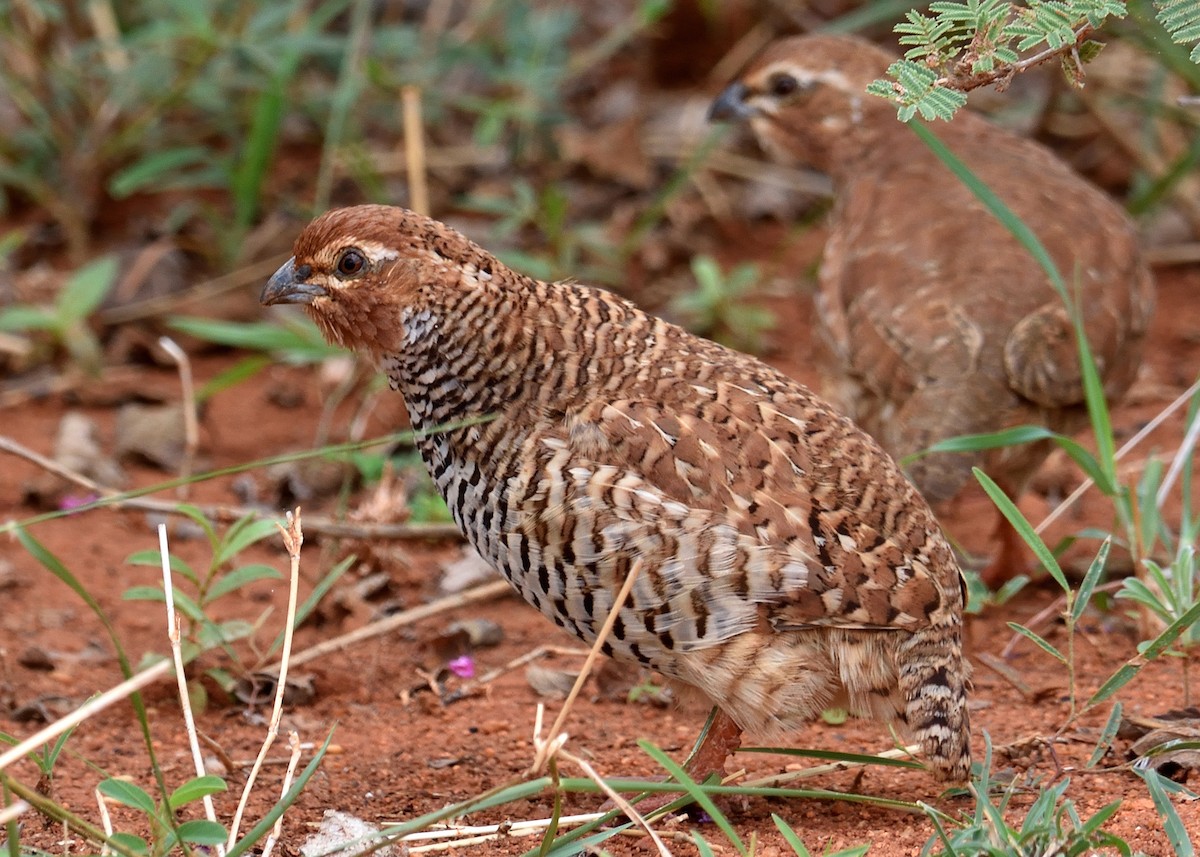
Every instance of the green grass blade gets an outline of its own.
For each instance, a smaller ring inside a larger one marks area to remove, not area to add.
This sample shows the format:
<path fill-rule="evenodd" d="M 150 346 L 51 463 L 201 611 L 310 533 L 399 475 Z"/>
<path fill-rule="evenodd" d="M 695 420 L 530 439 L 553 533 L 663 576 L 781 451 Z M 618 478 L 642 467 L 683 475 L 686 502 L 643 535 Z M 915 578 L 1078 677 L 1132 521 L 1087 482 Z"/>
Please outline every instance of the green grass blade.
<path fill-rule="evenodd" d="M 771 818 L 782 836 L 798 857 L 811 857 L 811 854 L 803 842 L 795 832 L 778 814 L 772 813 Z"/>
<path fill-rule="evenodd" d="M 316 752 L 311 760 L 296 778 L 287 792 L 264 816 L 259 822 L 231 847 L 225 857 L 240 857 L 259 842 L 274 825 L 276 820 L 295 803 L 311 778 L 320 766 L 334 735 L 334 729 L 331 729 L 322 745 Z"/>
<path fill-rule="evenodd" d="M 1031 641 L 1040 648 L 1061 662 L 1067 664 L 1067 659 L 1059 650 L 1046 640 L 1029 629 L 1014 622 L 1005 623 L 1015 632 Z"/>
<path fill-rule="evenodd" d="M 1124 665 L 1105 682 L 1088 701 L 1088 707 L 1106 700 L 1138 674 L 1143 666 L 1160 655 L 1177 640 L 1179 636 L 1200 618 L 1200 600 L 1164 630 L 1141 654 Z"/>
<path fill-rule="evenodd" d="M 976 466 L 972 470 L 980 484 L 1008 521 L 1017 531 L 1039 560 L 1065 593 L 1071 593 L 1072 590 L 1058 562 L 1044 542 L 1036 533 L 1017 507 L 986 473 Z"/>
<path fill-rule="evenodd" d="M 1101 545 L 1087 571 L 1077 591 L 1071 611 L 1072 621 L 1078 622 L 1089 602 L 1106 564 L 1112 541 L 1111 535 Z"/>
<path fill-rule="evenodd" d="M 1164 779 L 1156 769 L 1135 767 L 1134 771 L 1146 783 L 1156 810 L 1164 822 L 1164 829 L 1172 848 L 1175 857 L 1195 857 L 1195 849 L 1184 823 L 1170 799 L 1164 786 Z"/>
<path fill-rule="evenodd" d="M 1106 755 L 1116 736 L 1122 721 L 1123 705 L 1118 701 L 1114 705 L 1105 726 L 1102 731 L 1094 751 L 1086 764 L 1086 768 L 1094 768 Z"/>
<path fill-rule="evenodd" d="M 638 746 L 665 769 L 702 808 L 712 818 L 714 822 L 731 843 L 743 857 L 747 857 L 749 852 L 729 821 L 718 808 L 710 796 L 673 760 L 665 753 L 650 742 L 644 739 L 638 739 Z"/>
<path fill-rule="evenodd" d="M 920 769 L 925 767 L 922 763 L 909 759 L 881 757 L 877 755 L 799 748 L 753 747 L 741 747 L 737 752 L 785 755 L 853 764 L 874 765 Z"/>

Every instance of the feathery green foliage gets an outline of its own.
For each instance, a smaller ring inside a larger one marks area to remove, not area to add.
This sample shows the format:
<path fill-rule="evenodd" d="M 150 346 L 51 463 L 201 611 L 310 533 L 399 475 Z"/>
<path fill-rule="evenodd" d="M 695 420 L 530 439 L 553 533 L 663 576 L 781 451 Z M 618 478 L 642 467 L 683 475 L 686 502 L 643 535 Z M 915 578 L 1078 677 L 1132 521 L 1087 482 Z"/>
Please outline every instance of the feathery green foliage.
<path fill-rule="evenodd" d="M 928 14 L 911 9 L 894 29 L 902 45 L 909 46 L 904 58 L 890 66 L 887 79 L 875 80 L 867 91 L 897 103 L 900 120 L 907 121 L 918 113 L 926 119 L 949 119 L 965 101 L 965 92 L 982 85 L 1007 82 L 1014 75 L 1031 66 L 1057 59 L 1072 82 L 1083 83 L 1083 65 L 1098 54 L 1099 44 L 1086 40 L 1089 34 L 1103 26 L 1108 19 L 1126 17 L 1126 4 L 1117 0 L 1029 0 L 1025 5 L 997 0 L 969 0 L 965 2 L 930 2 Z M 1200 0 L 1155 0 L 1156 17 L 1178 43 L 1200 42 Z M 1191 51 L 1192 62 L 1200 62 L 1200 44 Z"/>

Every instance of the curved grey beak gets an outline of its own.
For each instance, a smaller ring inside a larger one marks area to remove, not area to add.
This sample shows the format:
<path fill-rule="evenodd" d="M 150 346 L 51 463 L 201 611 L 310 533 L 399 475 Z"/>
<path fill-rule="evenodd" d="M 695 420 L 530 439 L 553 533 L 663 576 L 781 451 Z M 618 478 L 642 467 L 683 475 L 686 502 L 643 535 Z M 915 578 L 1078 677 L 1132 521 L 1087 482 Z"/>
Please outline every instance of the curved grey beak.
<path fill-rule="evenodd" d="M 264 305 L 287 303 L 312 303 L 314 299 L 328 295 L 328 291 L 321 286 L 305 282 L 313 273 L 309 265 L 301 265 L 297 269 L 294 256 L 277 270 L 265 286 L 260 297 L 260 302 Z"/>
<path fill-rule="evenodd" d="M 746 120 L 758 112 L 745 101 L 749 92 L 746 86 L 738 81 L 727 86 L 712 103 L 708 112 L 707 118 L 709 122 Z"/>

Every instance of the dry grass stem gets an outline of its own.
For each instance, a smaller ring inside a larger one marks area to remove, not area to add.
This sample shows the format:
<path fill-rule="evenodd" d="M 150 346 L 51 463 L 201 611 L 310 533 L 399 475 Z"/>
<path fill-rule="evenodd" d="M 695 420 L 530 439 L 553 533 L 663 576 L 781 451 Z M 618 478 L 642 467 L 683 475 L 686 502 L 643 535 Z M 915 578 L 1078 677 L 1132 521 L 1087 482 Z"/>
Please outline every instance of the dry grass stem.
<path fill-rule="evenodd" d="M 425 158 L 424 131 L 421 107 L 421 93 L 419 87 L 412 85 L 406 85 L 401 88 L 404 150 L 411 209 L 419 214 L 430 216 L 430 209 Z"/>
<path fill-rule="evenodd" d="M 494 681 L 498 678 L 512 671 L 550 654 L 555 654 L 573 657 L 585 657 L 589 654 L 588 650 L 568 648 L 550 645 L 543 645 L 521 655 L 498 667 L 491 670 L 477 678 L 464 683 L 461 689 L 464 694 L 471 692 Z"/>
<path fill-rule="evenodd" d="M 19 799 L 8 805 L 0 808 L 0 825 L 4 825 L 20 816 L 30 809 L 31 805 L 27 802 Z"/>
<path fill-rule="evenodd" d="M 128 497 L 79 473 L 74 471 L 6 436 L 0 435 L 0 451 L 15 455 L 98 495 L 115 508 L 170 515 L 181 514 L 178 501 L 156 500 L 144 497 Z M 430 539 L 462 538 L 460 531 L 454 523 L 419 523 L 405 524 L 383 523 L 352 523 L 321 516 L 308 519 L 306 526 L 309 532 L 334 538 L 395 540 L 415 538 Z M 191 504 L 193 508 L 215 523 L 231 523 L 249 515 L 259 519 L 269 517 L 270 513 L 258 508 L 220 505 Z"/>
<path fill-rule="evenodd" d="M 1021 695 L 1027 703 L 1035 703 L 1037 694 L 1023 679 L 1020 671 L 1007 664 L 1004 660 L 988 652 L 975 652 L 975 659 L 995 672 L 1012 685 Z"/>
<path fill-rule="evenodd" d="M 313 646 L 294 655 L 289 662 L 296 666 L 344 649 L 361 642 L 442 613 L 480 602 L 489 601 L 513 591 L 506 580 L 495 580 L 437 600 L 429 604 L 403 611 Z M 275 675 L 279 666 L 268 667 L 267 672 Z M 282 675 L 279 683 L 282 688 Z"/>
<path fill-rule="evenodd" d="M 115 75 L 119 75 L 129 67 L 130 59 L 121 44 L 121 33 L 113 6 L 106 0 L 92 0 L 87 5 L 88 16 L 98 41 L 102 47 L 102 56 L 110 71 Z"/>
<path fill-rule="evenodd" d="M 618 614 L 643 566 L 643 561 L 639 558 L 634 561 L 592 646 L 576 680 L 555 721 L 545 742 L 546 747 L 550 748 L 554 745 L 574 702 L 587 679 L 605 641 L 610 633 Z M 549 756 L 543 758 L 540 752 L 535 755 L 535 761 L 530 773 L 541 771 Z"/>
<path fill-rule="evenodd" d="M 663 857 L 672 857 L 672 853 L 649 823 L 626 798 L 610 786 L 592 767 L 588 762 L 572 754 L 560 747 L 558 753 L 561 758 L 576 765 L 603 791 L 616 807 L 622 811 L 625 817 L 642 829 L 653 842 Z"/>
<path fill-rule="evenodd" d="M 1064 594 L 1055 599 L 1051 604 L 1041 610 L 1022 625 L 1029 630 L 1041 633 L 1040 627 L 1060 616 L 1066 608 L 1066 595 Z M 1001 658 L 1006 660 L 1010 658 L 1018 642 L 1029 639 L 1022 634 L 1014 633 L 1001 653 Z M 1116 580 L 1097 586 L 1094 591 L 1096 593 L 1117 591 L 1123 584 L 1123 580 Z"/>
<path fill-rule="evenodd" d="M 284 637 L 274 703 L 266 737 L 248 776 L 230 828 L 228 848 L 232 849 L 237 840 L 240 824 L 256 778 L 277 735 L 282 712 L 288 670 L 291 662 L 291 650 L 296 612 L 301 547 L 303 542 L 300 510 L 298 506 L 294 513 L 287 513 L 287 527 L 278 524 L 290 559 L 290 571 L 288 605 L 284 630 Z"/>
<path fill-rule="evenodd" d="M 206 772 L 199 743 L 181 649 L 180 622 L 174 603 L 167 530 L 165 524 L 159 524 L 158 530 L 168 632 L 183 716 L 194 768 L 196 776 L 204 776 Z M 207 820 L 217 822 L 215 808 L 210 794 L 202 798 Z M 225 853 L 223 848 L 217 847 L 218 857 Z"/>
<path fill-rule="evenodd" d="M 515 836 L 536 835 L 549 827 L 553 820 L 552 818 L 525 820 L 486 825 L 445 825 L 406 835 L 395 841 L 400 843 L 419 842 L 440 839 L 450 839 L 501 834 Z M 567 828 L 589 823 L 603 817 L 604 813 L 588 813 L 577 815 L 560 817 L 557 821 L 557 827 Z"/>
<path fill-rule="evenodd" d="M 301 757 L 302 746 L 297 731 L 289 730 L 289 746 L 291 750 L 287 769 L 281 787 L 281 799 L 286 795 L 290 788 Z M 280 816 L 276 821 L 271 833 L 266 840 L 261 853 L 261 857 L 269 857 L 282 831 L 283 816 Z"/>
<path fill-rule="evenodd" d="M 98 809 L 103 829 L 106 837 L 112 838 L 114 831 L 106 800 L 103 794 L 96 788 L 93 792 L 98 804 Z M 100 851 L 101 857 L 106 857 L 113 852 L 106 841 Z"/>
<path fill-rule="evenodd" d="M 1193 384 L 1153 418 L 1115 453 L 1115 460 L 1119 460 L 1143 440 L 1177 410 L 1189 401 L 1196 392 L 1200 390 L 1200 379 Z M 1036 526 L 1035 532 L 1039 534 L 1049 526 L 1083 495 L 1094 483 L 1093 479 L 1087 478 Z"/>
<path fill-rule="evenodd" d="M 1182 242 L 1146 248 L 1142 251 L 1149 265 L 1156 266 L 1188 265 L 1200 262 L 1200 242 Z"/>
<path fill-rule="evenodd" d="M 180 378 L 185 434 L 185 443 L 178 476 L 185 480 L 190 478 L 199 441 L 198 414 L 193 375 L 189 358 L 182 348 L 169 337 L 163 336 L 158 341 L 159 346 L 170 356 L 177 366 Z M 176 488 L 177 496 L 182 500 L 186 499 L 190 491 L 190 483 L 185 482 Z"/>
<path fill-rule="evenodd" d="M 59 735 L 141 688 L 162 678 L 170 672 L 172 665 L 167 661 L 162 661 L 96 696 L 69 714 L 55 721 L 0 755 L 0 771 L 34 750 L 54 739 Z"/>
<path fill-rule="evenodd" d="M 659 849 L 660 853 L 670 857 L 670 853 L 645 818 L 638 813 L 631 803 L 604 781 L 590 764 L 563 749 L 569 735 L 558 732 L 562 718 L 562 711 L 548 737 L 541 736 L 545 709 L 544 704 L 539 703 L 536 709 L 532 743 L 535 749 L 535 760 L 528 773 L 535 775 L 549 765 L 551 759 L 560 758 L 578 766 L 625 815 L 629 819 L 644 830 Z M 568 711 L 573 698 L 572 694 L 564 704 L 563 711 Z M 606 636 L 602 633 L 596 642 L 601 645 Z M 623 595 L 614 607 L 615 611 L 620 605 Z M 586 666 L 580 677 L 586 676 Z M 577 679 L 576 689 L 581 685 Z"/>
<path fill-rule="evenodd" d="M 186 292 L 159 296 L 100 310 L 93 317 L 106 326 L 114 326 L 142 319 L 159 317 L 175 312 L 190 303 L 207 300 L 252 285 L 259 285 L 290 257 L 290 253 L 273 255 L 256 261 L 231 272 L 199 283 Z"/>
<path fill-rule="evenodd" d="M 854 770 L 867 767 L 868 763 L 853 761 L 837 761 L 771 776 L 756 780 L 743 782 L 740 785 L 746 788 L 766 788 L 778 786 L 791 782 L 849 770 Z M 920 750 L 920 745 L 913 744 L 905 747 L 896 747 L 873 755 L 881 759 L 912 759 Z"/>

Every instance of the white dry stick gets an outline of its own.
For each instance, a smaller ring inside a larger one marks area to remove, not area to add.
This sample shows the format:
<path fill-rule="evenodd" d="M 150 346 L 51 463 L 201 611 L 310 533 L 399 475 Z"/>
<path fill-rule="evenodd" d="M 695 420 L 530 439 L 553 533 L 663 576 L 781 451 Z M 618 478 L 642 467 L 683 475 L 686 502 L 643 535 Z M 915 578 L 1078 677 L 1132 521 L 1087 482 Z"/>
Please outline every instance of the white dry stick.
<path fill-rule="evenodd" d="M 843 771 L 864 768 L 870 763 L 853 761 L 837 761 L 769 776 L 758 780 L 744 781 L 739 785 L 746 788 L 761 788 L 781 786 L 785 783 Z M 874 754 L 881 759 L 911 759 L 920 749 L 919 745 L 914 744 L 909 746 L 895 748 Z"/>
<path fill-rule="evenodd" d="M 392 615 L 357 628 L 338 637 L 324 641 L 295 654 L 290 660 L 291 665 L 296 666 L 337 651 L 341 651 L 349 646 L 448 611 L 506 595 L 512 595 L 512 587 L 506 580 L 500 579 L 481 584 L 464 591 Z M 278 669 L 278 665 L 267 669 L 272 674 Z"/>
<path fill-rule="evenodd" d="M 1200 380 L 1197 381 L 1160 412 L 1122 446 L 1115 454 L 1115 460 L 1120 460 L 1172 414 L 1188 401 L 1200 388 Z M 1089 478 L 1082 483 L 1052 511 L 1047 516 L 1035 529 L 1035 533 L 1041 533 L 1094 484 L 1093 480 Z"/>
<path fill-rule="evenodd" d="M 430 208 L 427 184 L 424 139 L 424 130 L 421 109 L 421 89 L 414 85 L 404 85 L 401 90 L 402 101 L 403 135 L 411 208 L 419 214 L 430 216 Z"/>
<path fill-rule="evenodd" d="M 147 669 L 136 674 L 105 692 L 94 697 L 73 712 L 48 725 L 33 735 L 0 755 L 0 771 L 18 760 L 104 709 L 143 687 L 160 679 L 171 671 L 171 662 L 162 661 Z"/>
<path fill-rule="evenodd" d="M 104 795 L 96 787 L 94 794 L 97 800 L 100 818 L 105 835 L 110 839 L 114 833 L 110 815 Z M 102 857 L 106 857 L 112 852 L 108 842 L 105 842 L 100 853 Z"/>
<path fill-rule="evenodd" d="M 642 568 L 643 562 L 640 558 L 634 561 L 594 642 L 569 694 L 548 735 L 544 746 L 553 753 L 554 745 L 572 706 L 583 686 L 597 658 L 634 583 Z M 535 761 L 531 773 L 540 772 L 545 762 L 549 757 L 543 758 L 539 752 L 535 757 Z"/>
<path fill-rule="evenodd" d="M 185 443 L 179 476 L 185 481 L 177 487 L 177 495 L 182 499 L 186 499 L 190 486 L 186 480 L 191 476 L 193 463 L 199 440 L 198 416 L 193 377 L 189 360 L 183 349 L 169 337 L 164 336 L 159 339 L 158 344 L 171 358 L 177 365 L 181 383 L 182 406 L 184 417 Z"/>
<path fill-rule="evenodd" d="M 300 508 L 296 507 L 295 513 L 287 513 L 287 526 L 278 525 L 290 558 L 289 596 L 281 658 L 279 665 L 275 699 L 267 735 L 248 777 L 231 826 L 228 847 L 232 849 L 237 840 L 238 830 L 255 780 L 278 733 L 290 659 L 297 604 L 300 552 L 303 541 Z"/>
<path fill-rule="evenodd" d="M 159 523 L 158 530 L 169 639 L 173 658 L 182 711 L 195 771 L 197 776 L 204 776 L 206 772 L 196 730 L 182 654 L 179 617 L 175 610 L 173 598 L 173 587 L 166 525 Z M 205 794 L 202 800 L 207 820 L 217 822 L 212 796 Z M 219 846 L 216 853 L 221 857 L 226 852 Z"/>
<path fill-rule="evenodd" d="M 296 731 L 289 730 L 289 743 L 291 754 L 281 788 L 281 798 L 285 796 L 290 788 L 301 757 L 302 744 Z M 281 833 L 283 820 L 282 814 L 276 821 L 272 831 L 265 843 L 260 857 L 270 857 L 273 848 Z"/>
<path fill-rule="evenodd" d="M 8 806 L 0 807 L 0 825 L 5 825 L 9 822 L 15 819 L 31 808 L 26 801 L 18 799 Z"/>
<path fill-rule="evenodd" d="M 478 825 L 457 825 L 435 826 L 429 829 L 406 835 L 395 841 L 399 843 L 407 843 L 443 839 L 495 835 L 503 833 L 510 836 L 523 836 L 539 834 L 549 827 L 553 819 L 543 818 L 514 821 L 506 821 L 502 824 Z M 558 827 L 564 828 L 577 826 L 591 822 L 603 817 L 605 813 L 591 813 L 559 817 L 556 822 Z"/>

